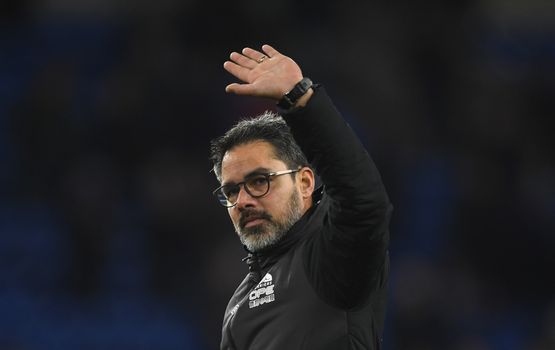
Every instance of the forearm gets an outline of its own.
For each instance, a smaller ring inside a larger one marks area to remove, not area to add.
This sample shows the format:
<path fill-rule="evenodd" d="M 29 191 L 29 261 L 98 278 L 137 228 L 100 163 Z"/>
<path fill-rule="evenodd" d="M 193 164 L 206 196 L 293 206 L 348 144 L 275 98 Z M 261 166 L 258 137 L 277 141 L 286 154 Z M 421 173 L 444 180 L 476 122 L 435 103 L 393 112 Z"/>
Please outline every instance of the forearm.
<path fill-rule="evenodd" d="M 387 280 L 387 249 L 389 241 L 388 225 L 392 207 L 388 198 L 376 166 L 354 133 L 336 110 L 324 91 L 317 89 L 307 106 L 293 113 L 286 113 L 284 117 L 290 126 L 294 136 L 325 185 L 327 218 L 319 235 L 310 241 L 306 252 L 305 261 L 308 276 L 316 291 L 331 304 L 348 309 L 364 302 L 373 291 L 383 288 Z"/>
<path fill-rule="evenodd" d="M 296 140 L 325 185 L 326 192 L 336 203 L 342 207 L 344 213 L 359 216 L 363 216 L 365 221 L 376 215 L 380 216 L 388 209 L 389 201 L 378 171 L 373 161 L 351 129 L 337 111 L 323 89 L 318 88 L 316 93 L 310 97 L 310 101 L 305 107 L 289 113 L 284 113 L 284 117 L 290 126 Z M 345 220 L 353 219 L 345 216 Z"/>

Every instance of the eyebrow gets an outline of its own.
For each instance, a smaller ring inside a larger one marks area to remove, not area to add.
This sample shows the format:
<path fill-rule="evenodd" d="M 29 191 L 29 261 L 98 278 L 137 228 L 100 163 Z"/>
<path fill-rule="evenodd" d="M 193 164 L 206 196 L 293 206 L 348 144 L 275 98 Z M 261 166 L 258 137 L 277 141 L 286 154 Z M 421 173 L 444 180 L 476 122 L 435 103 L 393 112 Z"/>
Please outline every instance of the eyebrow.
<path fill-rule="evenodd" d="M 259 167 L 255 169 L 248 173 L 243 177 L 243 181 L 248 178 L 257 175 L 266 174 L 270 172 L 271 172 L 271 170 L 267 168 L 263 167 Z M 222 186 L 235 185 L 237 184 L 234 182 L 229 182 L 227 183 L 222 183 Z"/>

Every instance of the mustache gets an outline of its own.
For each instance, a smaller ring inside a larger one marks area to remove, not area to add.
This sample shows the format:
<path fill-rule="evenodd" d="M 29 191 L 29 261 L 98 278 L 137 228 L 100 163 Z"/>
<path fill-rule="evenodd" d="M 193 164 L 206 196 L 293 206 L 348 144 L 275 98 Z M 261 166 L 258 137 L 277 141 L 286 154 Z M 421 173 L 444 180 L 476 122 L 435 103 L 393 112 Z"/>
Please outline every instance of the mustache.
<path fill-rule="evenodd" d="M 256 219 L 264 219 L 270 221 L 271 221 L 272 217 L 267 213 L 263 211 L 249 210 L 244 210 L 246 211 L 242 212 L 240 217 L 239 222 L 240 227 L 244 227 L 248 221 L 250 221 Z"/>

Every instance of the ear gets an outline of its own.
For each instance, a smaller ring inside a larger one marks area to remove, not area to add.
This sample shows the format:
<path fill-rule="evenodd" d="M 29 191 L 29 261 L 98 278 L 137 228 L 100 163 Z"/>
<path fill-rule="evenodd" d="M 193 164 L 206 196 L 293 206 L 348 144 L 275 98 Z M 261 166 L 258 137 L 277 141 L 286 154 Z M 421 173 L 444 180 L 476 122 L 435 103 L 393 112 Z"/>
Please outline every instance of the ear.
<path fill-rule="evenodd" d="M 312 170 L 308 167 L 303 167 L 299 172 L 299 177 L 300 179 L 299 184 L 300 188 L 299 188 L 302 195 L 303 199 L 311 198 L 314 191 L 315 183 L 315 176 Z"/>

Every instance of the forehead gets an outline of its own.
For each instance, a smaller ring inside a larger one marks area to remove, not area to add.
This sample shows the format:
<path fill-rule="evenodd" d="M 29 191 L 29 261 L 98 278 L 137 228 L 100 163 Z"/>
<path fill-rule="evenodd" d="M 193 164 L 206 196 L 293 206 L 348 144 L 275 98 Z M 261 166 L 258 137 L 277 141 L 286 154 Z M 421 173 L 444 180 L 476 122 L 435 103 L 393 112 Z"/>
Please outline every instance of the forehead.
<path fill-rule="evenodd" d="M 222 168 L 221 173 L 222 183 L 227 182 L 235 182 L 240 181 L 249 173 L 256 169 L 264 168 L 270 171 L 281 170 L 285 169 L 285 163 L 277 158 L 273 146 L 269 143 L 265 141 L 256 141 L 236 146 L 226 152 L 222 160 Z"/>

